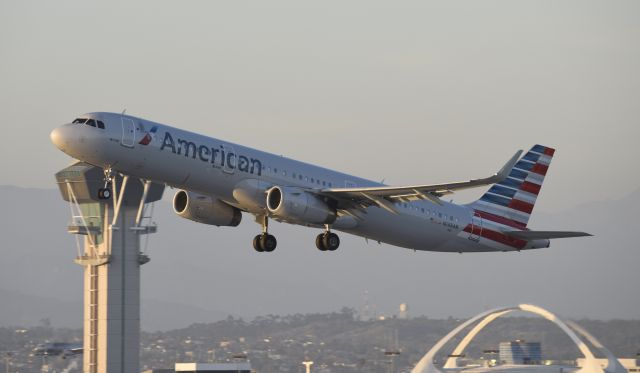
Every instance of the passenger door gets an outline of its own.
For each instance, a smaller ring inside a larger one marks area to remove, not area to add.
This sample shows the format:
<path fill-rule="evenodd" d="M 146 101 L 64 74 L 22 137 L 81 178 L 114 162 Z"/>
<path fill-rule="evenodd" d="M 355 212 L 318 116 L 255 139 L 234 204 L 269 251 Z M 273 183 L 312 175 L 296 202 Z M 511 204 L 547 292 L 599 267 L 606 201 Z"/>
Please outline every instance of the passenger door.
<path fill-rule="evenodd" d="M 135 143 L 136 132 L 136 128 L 135 124 L 133 120 L 128 118 L 122 117 L 122 132 L 121 145 L 127 147 L 133 148 Z"/>

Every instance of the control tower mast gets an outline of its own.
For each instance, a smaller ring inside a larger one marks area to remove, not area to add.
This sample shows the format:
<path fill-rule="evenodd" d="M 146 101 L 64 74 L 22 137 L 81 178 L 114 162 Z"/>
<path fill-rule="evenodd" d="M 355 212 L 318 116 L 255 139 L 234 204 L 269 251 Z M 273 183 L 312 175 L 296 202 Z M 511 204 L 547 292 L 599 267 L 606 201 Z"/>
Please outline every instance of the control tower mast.
<path fill-rule="evenodd" d="M 58 172 L 55 176 L 63 199 L 71 203 L 72 221 L 68 228 L 69 233 L 78 235 L 78 255 L 75 262 L 84 267 L 84 324 L 83 373 L 108 373 L 139 372 L 140 328 L 140 266 L 148 262 L 150 258 L 140 251 L 140 235 L 156 232 L 156 225 L 147 224 L 150 217 L 145 216 L 146 205 L 161 199 L 165 186 L 126 176 L 116 176 L 112 178 L 111 189 L 114 198 L 104 199 L 105 178 L 103 170 L 85 163 L 78 162 Z"/>

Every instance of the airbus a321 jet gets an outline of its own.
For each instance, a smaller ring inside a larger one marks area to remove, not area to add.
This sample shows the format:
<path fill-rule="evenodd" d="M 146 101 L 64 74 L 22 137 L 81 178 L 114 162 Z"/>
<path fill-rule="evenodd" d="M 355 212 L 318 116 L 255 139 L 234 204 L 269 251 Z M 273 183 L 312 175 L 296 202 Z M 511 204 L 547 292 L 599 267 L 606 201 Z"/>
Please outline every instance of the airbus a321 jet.
<path fill-rule="evenodd" d="M 117 173 L 165 184 L 179 189 L 173 199 L 173 208 L 179 216 L 201 223 L 219 226 L 238 226 L 244 212 L 252 214 L 262 226 L 262 233 L 254 237 L 253 246 L 258 252 L 271 252 L 277 247 L 276 237 L 268 233 L 268 219 L 325 230 L 315 238 L 317 249 L 324 251 L 335 251 L 341 242 L 333 229 L 380 242 L 415 250 L 450 252 L 480 252 L 525 250 L 550 247 L 550 239 L 590 235 L 582 232 L 554 231 L 534 231 L 526 227 L 554 153 L 554 149 L 536 144 L 523 157 L 520 150 L 496 173 L 488 177 L 459 182 L 402 186 L 389 186 L 302 162 L 124 114 L 97 112 L 84 115 L 53 130 L 50 138 L 58 148 L 72 157 L 105 169 L 105 187 L 99 191 L 100 198 L 111 198 L 110 179 Z M 446 202 L 440 198 L 459 190 L 492 185 L 478 201 L 462 205 Z"/>

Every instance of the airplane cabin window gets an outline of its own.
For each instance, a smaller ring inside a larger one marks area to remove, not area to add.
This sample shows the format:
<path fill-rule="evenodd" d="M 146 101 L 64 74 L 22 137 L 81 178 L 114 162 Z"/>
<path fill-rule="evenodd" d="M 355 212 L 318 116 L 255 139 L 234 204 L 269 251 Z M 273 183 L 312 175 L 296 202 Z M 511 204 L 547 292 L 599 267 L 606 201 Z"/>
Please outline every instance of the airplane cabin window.
<path fill-rule="evenodd" d="M 76 119 L 71 123 L 76 124 L 81 124 L 86 123 L 84 122 L 88 119 L 84 118 L 78 118 Z"/>
<path fill-rule="evenodd" d="M 105 126 L 103 122 L 99 120 L 97 122 L 97 127 L 101 129 L 105 129 Z"/>
<path fill-rule="evenodd" d="M 85 124 L 93 127 L 96 127 L 96 124 L 94 119 L 88 119 Z"/>

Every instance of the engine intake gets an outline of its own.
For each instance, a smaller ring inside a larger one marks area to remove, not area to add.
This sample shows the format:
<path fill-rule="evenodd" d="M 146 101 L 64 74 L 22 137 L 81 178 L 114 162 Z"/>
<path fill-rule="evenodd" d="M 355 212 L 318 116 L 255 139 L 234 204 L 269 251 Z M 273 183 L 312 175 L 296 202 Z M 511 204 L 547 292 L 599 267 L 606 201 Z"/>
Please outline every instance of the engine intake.
<path fill-rule="evenodd" d="M 320 197 L 314 194 L 295 187 L 285 187 L 275 186 L 268 190 L 267 195 L 267 208 L 271 214 L 284 220 L 289 221 L 313 224 L 331 224 L 337 219 L 336 209 Z"/>
<path fill-rule="evenodd" d="M 176 214 L 184 218 L 205 224 L 220 226 L 236 226 L 240 224 L 242 217 L 241 211 L 238 209 L 212 197 L 183 190 L 179 190 L 175 195 L 173 199 L 173 208 Z"/>

